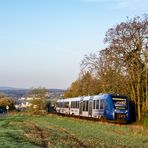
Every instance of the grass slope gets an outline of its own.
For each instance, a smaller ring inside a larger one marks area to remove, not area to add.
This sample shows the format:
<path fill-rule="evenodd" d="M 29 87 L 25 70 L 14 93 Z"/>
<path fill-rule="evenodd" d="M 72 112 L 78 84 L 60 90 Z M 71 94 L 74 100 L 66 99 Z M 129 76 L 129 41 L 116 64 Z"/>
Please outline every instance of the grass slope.
<path fill-rule="evenodd" d="M 26 148 L 32 148 L 45 147 L 43 148 L 49 147 L 58 148 L 65 147 L 63 148 L 76 147 L 92 148 L 95 147 L 110 147 L 115 148 L 113 147 L 119 148 L 130 147 L 148 147 L 148 129 L 141 126 L 131 125 L 121 125 L 123 126 L 118 125 L 96 122 L 89 121 L 76 119 L 54 115 L 36 116 L 27 115 L 21 114 L 17 114 L 15 115 L 11 115 L 3 117 L 0 117 L 0 147 L 5 148 L 21 148 L 19 147 Z"/>

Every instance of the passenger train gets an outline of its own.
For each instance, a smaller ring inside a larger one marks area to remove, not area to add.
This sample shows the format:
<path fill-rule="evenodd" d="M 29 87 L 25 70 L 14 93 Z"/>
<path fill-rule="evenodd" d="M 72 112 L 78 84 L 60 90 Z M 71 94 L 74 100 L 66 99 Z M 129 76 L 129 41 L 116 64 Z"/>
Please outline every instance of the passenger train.
<path fill-rule="evenodd" d="M 130 120 L 130 108 L 128 98 L 125 96 L 116 95 L 112 94 L 98 94 L 100 95 L 90 96 L 77 97 L 73 98 L 61 99 L 57 100 L 56 109 L 57 112 L 61 114 L 63 114 L 79 116 L 94 118 L 99 118 L 99 119 L 103 118 L 107 120 L 118 121 L 124 121 L 129 122 Z"/>

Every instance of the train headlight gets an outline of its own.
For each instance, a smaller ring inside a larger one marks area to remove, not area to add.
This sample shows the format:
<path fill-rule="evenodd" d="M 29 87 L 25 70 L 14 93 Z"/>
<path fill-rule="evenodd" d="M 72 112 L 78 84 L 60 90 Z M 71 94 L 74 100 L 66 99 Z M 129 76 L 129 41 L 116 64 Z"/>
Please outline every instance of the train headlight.
<path fill-rule="evenodd" d="M 113 118 L 114 120 L 115 118 L 115 114 L 114 110 L 112 114 Z"/>

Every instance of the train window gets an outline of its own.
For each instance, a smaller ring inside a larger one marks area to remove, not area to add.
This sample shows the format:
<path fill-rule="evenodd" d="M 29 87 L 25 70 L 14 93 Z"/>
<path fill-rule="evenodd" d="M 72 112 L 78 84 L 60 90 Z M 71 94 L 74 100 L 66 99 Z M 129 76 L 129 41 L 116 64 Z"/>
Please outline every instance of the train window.
<path fill-rule="evenodd" d="M 73 101 L 72 104 L 72 108 L 76 108 L 76 101 Z"/>
<path fill-rule="evenodd" d="M 63 106 L 64 108 L 68 108 L 68 102 L 63 102 Z"/>
<path fill-rule="evenodd" d="M 83 101 L 83 111 L 85 111 L 85 101 Z"/>
<path fill-rule="evenodd" d="M 71 102 L 71 108 L 73 108 L 73 102 Z"/>
<path fill-rule="evenodd" d="M 79 101 L 72 101 L 71 104 L 71 108 L 79 108 Z"/>
<path fill-rule="evenodd" d="M 104 109 L 104 100 L 100 100 L 100 109 Z"/>
<path fill-rule="evenodd" d="M 84 111 L 88 111 L 88 101 L 84 101 L 86 102 L 86 110 Z"/>
<path fill-rule="evenodd" d="M 96 100 L 96 109 L 99 109 L 99 100 Z"/>
<path fill-rule="evenodd" d="M 59 103 L 57 101 L 56 106 L 59 107 Z"/>
<path fill-rule="evenodd" d="M 77 101 L 77 108 L 79 108 L 79 101 Z"/>
<path fill-rule="evenodd" d="M 79 103 L 80 102 L 76 101 L 76 108 L 79 108 Z"/>
<path fill-rule="evenodd" d="M 126 109 L 127 107 L 127 103 L 126 98 L 113 98 L 112 97 L 115 108 L 122 109 Z"/>
<path fill-rule="evenodd" d="M 95 99 L 93 102 L 93 109 L 95 109 Z"/>
<path fill-rule="evenodd" d="M 69 106 L 69 102 L 66 102 L 66 108 L 70 107 Z"/>

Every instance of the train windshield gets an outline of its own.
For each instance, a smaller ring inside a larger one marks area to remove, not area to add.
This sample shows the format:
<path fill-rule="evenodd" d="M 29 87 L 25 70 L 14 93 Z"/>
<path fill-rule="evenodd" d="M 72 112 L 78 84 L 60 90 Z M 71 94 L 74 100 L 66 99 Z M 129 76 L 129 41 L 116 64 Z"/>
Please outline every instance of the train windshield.
<path fill-rule="evenodd" d="M 112 98 L 114 105 L 116 109 L 126 109 L 127 107 L 127 103 L 126 98 Z"/>

